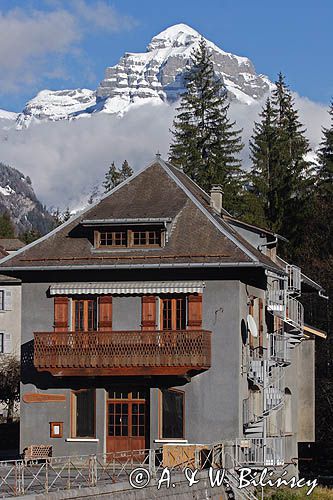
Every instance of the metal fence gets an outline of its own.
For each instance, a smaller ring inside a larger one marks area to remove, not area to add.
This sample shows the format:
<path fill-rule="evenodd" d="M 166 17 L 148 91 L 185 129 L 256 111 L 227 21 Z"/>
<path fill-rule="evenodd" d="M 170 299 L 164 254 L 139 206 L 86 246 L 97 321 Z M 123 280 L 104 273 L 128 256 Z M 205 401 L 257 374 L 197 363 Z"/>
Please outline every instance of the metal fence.
<path fill-rule="evenodd" d="M 45 494 L 56 491 L 75 489 L 119 482 L 128 480 L 132 471 L 139 467 L 146 470 L 151 478 L 157 478 L 166 465 L 172 471 L 181 471 L 188 467 L 199 470 L 210 467 L 220 468 L 224 466 L 224 449 L 223 444 L 214 444 L 201 449 L 196 449 L 183 447 L 179 454 L 179 447 L 168 447 L 167 451 L 162 449 L 155 450 L 151 449 L 146 449 L 97 455 L 65 457 L 51 457 L 46 460 L 34 460 L 27 461 L 21 460 L 0 462 L 0 497 L 5 498 L 31 494 Z"/>

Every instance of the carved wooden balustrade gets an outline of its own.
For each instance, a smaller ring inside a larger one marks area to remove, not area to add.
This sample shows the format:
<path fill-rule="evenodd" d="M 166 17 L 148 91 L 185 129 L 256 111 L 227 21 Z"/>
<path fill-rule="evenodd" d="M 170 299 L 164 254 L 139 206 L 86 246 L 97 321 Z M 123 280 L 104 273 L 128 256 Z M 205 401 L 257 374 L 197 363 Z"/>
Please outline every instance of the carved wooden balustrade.
<path fill-rule="evenodd" d="M 119 331 L 101 332 L 97 331 L 89 332 L 34 332 L 34 365 L 38 371 L 47 371 L 56 376 L 107 375 L 174 375 L 178 376 L 191 375 L 209 369 L 211 362 L 211 332 L 204 330 L 184 330 L 180 331 Z"/>

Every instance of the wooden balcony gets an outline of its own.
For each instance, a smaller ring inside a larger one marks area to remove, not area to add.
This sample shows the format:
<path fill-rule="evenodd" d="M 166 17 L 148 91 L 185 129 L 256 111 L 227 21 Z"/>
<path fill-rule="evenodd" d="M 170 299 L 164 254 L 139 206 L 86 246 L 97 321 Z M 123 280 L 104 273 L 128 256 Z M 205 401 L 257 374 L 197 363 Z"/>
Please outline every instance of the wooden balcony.
<path fill-rule="evenodd" d="M 182 331 L 140 331 L 80 332 L 34 332 L 34 365 L 38 371 L 47 371 L 56 376 L 147 376 L 152 375 L 191 376 L 211 368 L 211 332 L 204 330 L 184 330 Z"/>

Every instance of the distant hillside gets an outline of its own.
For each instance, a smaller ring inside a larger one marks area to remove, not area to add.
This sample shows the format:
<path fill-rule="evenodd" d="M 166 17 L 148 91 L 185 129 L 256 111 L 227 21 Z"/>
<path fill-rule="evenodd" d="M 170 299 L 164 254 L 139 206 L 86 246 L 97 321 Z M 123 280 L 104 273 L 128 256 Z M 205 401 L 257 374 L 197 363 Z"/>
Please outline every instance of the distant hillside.
<path fill-rule="evenodd" d="M 18 170 L 0 162 L 0 214 L 8 212 L 15 226 L 17 234 L 32 230 L 42 234 L 49 232 L 54 226 L 54 220 L 51 215 L 36 197 L 29 177 L 26 177 Z"/>

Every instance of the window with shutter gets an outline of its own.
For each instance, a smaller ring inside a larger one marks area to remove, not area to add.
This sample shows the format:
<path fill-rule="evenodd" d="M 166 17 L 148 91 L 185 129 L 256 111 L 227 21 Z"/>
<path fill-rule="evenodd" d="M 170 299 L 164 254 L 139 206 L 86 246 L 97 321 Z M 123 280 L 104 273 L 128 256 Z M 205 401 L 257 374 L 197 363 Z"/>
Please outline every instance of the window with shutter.
<path fill-rule="evenodd" d="M 68 322 L 69 316 L 68 312 L 69 306 L 69 301 L 68 297 L 54 297 L 54 331 L 61 332 L 68 331 L 69 327 Z"/>
<path fill-rule="evenodd" d="M 0 311 L 4 311 L 5 309 L 5 292 L 4 290 L 0 290 Z"/>
<path fill-rule="evenodd" d="M 202 294 L 197 294 L 195 295 L 188 295 L 188 320 L 187 322 L 188 328 L 190 330 L 202 329 Z"/>
<path fill-rule="evenodd" d="M 4 352 L 4 333 L 2 332 L 0 332 L 0 354 L 3 354 Z"/>
<path fill-rule="evenodd" d="M 112 296 L 110 295 L 105 295 L 100 297 L 99 298 L 99 307 L 98 330 L 101 331 L 108 331 L 112 330 Z"/>
<path fill-rule="evenodd" d="M 12 291 L 10 290 L 6 290 L 5 293 L 5 310 L 7 311 L 11 311 L 12 309 Z"/>
<path fill-rule="evenodd" d="M 152 331 L 157 329 L 156 320 L 156 296 L 142 296 L 142 319 L 141 324 L 142 330 Z"/>
<path fill-rule="evenodd" d="M 7 354 L 11 354 L 12 352 L 12 335 L 9 333 L 4 333 L 3 348 L 3 353 Z"/>

